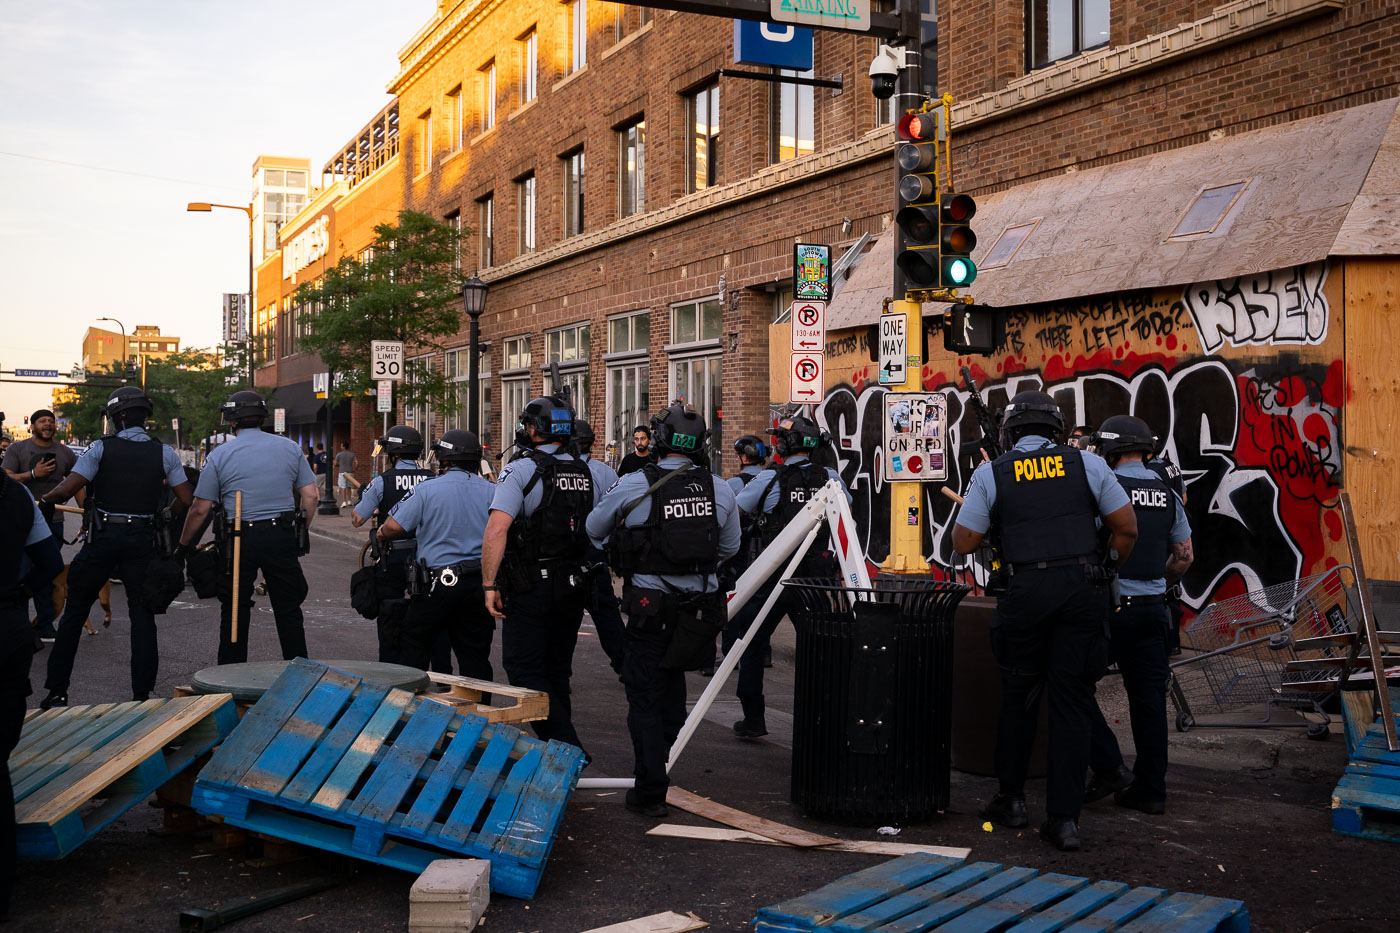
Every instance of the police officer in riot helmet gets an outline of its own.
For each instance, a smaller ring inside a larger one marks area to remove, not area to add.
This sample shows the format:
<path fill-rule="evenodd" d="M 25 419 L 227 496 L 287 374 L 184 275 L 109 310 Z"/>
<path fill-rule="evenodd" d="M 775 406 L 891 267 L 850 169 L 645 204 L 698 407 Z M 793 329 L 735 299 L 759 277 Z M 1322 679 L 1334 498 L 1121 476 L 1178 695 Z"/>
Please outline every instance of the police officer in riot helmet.
<path fill-rule="evenodd" d="M 433 472 L 418 465 L 425 449 L 421 433 L 411 426 L 395 425 L 379 443 L 391 466 L 363 487 L 361 498 L 352 511 L 351 519 L 353 526 L 358 528 L 377 515 L 381 527 L 393 508 L 420 483 L 434 476 Z M 402 536 L 391 542 L 375 565 L 375 580 L 378 591 L 379 611 L 376 618 L 380 662 L 399 663 L 402 624 L 407 607 L 404 603 L 408 565 L 414 561 L 415 545 L 411 536 Z"/>
<path fill-rule="evenodd" d="M 587 563 L 587 582 L 586 609 L 597 631 L 599 642 L 615 672 L 621 674 L 626 647 L 625 628 L 605 552 L 600 548 L 590 545 Z M 615 486 L 619 475 L 606 463 L 591 456 L 596 435 L 588 421 L 575 418 L 573 425 L 572 450 L 588 467 L 592 475 L 596 499 Z"/>
<path fill-rule="evenodd" d="M 411 598 L 403 627 L 399 663 L 418 668 L 426 668 L 435 645 L 445 630 L 465 675 L 489 681 L 494 674 L 489 656 L 496 623 L 487 611 L 481 592 L 482 541 L 495 487 L 480 475 L 482 448 L 476 435 L 466 430 L 448 430 L 433 446 L 435 457 L 444 470 L 440 476 L 422 481 L 398 500 L 377 532 L 380 540 L 391 541 L 411 535 L 416 538 L 418 584 L 410 588 Z"/>
<path fill-rule="evenodd" d="M 993 652 L 1001 670 L 1001 700 L 995 758 L 1000 790 L 983 811 L 984 818 L 1015 829 L 1029 823 L 1024 788 L 1042 693 L 1049 694 L 1049 758 L 1047 774 L 1047 817 L 1039 833 L 1062 851 L 1080 848 L 1078 828 L 1095 706 L 1094 688 L 1107 663 L 1105 639 L 1113 568 L 1129 558 L 1138 526 L 1127 494 L 1101 457 L 1055 442 L 1064 430 L 1063 417 L 1052 397 L 1040 391 L 1015 394 L 1003 415 L 1003 435 L 1010 448 L 1000 457 L 977 467 L 953 529 L 953 545 L 960 554 L 972 554 L 990 533 L 1008 580 L 999 595 L 991 632 Z M 1097 520 L 1108 530 L 1107 548 L 1102 545 Z"/>
<path fill-rule="evenodd" d="M 306 533 L 319 499 L 319 487 L 307 461 L 295 441 L 261 430 L 269 412 L 262 395 L 250 390 L 237 391 L 221 407 L 224 420 L 230 424 L 235 437 L 213 448 L 205 462 L 180 539 L 181 550 L 196 545 L 211 511 L 215 510 L 215 532 L 224 568 L 219 594 L 222 605 L 218 664 L 246 662 L 253 587 L 259 571 L 264 579 L 276 624 L 282 655 L 286 660 L 308 655 L 301 606 L 309 590 L 298 559 L 308 548 Z M 237 593 L 233 589 L 234 525 L 239 524 L 240 555 Z M 239 638 L 234 642 L 231 624 L 237 612 Z"/>
<path fill-rule="evenodd" d="M 68 596 L 48 666 L 44 709 L 67 705 L 67 693 L 83 624 L 102 587 L 113 576 L 123 580 L 131 621 L 131 685 L 134 700 L 146 700 L 153 689 L 158 670 L 159 654 L 154 611 L 146 604 L 144 590 L 148 567 L 159 551 L 158 538 L 168 487 L 182 511 L 191 503 L 191 488 L 176 452 L 148 435 L 143 427 L 154 409 L 151 400 L 140 387 L 124 386 L 113 391 L 103 411 L 112 423 L 113 433 L 98 440 L 80 457 L 66 480 L 41 498 L 42 503 L 61 504 L 83 487 L 87 487 L 88 540 L 69 566 Z"/>
<path fill-rule="evenodd" d="M 494 617 L 502 620 L 502 659 L 510 684 L 545 691 L 549 696 L 549 717 L 531 724 L 537 736 L 582 746 L 571 718 L 570 684 L 572 660 L 587 593 L 585 566 L 590 545 L 584 523 L 598 496 L 589 466 L 568 452 L 575 416 L 565 400 L 548 396 L 532 400 L 521 413 L 515 439 L 523 454 L 501 471 L 491 505 L 482 552 L 482 575 L 486 606 Z"/>
<path fill-rule="evenodd" d="M 1173 493 L 1184 503 L 1188 502 L 1185 480 L 1180 469 L 1168 455 L 1166 437 L 1158 439 L 1151 455 L 1143 460 L 1146 468 L 1164 482 Z M 1181 655 L 1180 630 L 1184 616 L 1182 601 L 1182 586 L 1180 580 L 1168 583 L 1165 603 L 1172 622 L 1168 629 L 1167 648 L 1169 657 Z"/>
<path fill-rule="evenodd" d="M 830 441 L 815 422 L 801 414 L 782 419 L 773 431 L 776 452 L 784 461 L 761 471 L 736 494 L 737 501 L 759 547 L 767 547 L 806 504 L 809 498 L 831 481 L 839 482 L 848 502 L 852 499 L 835 470 L 815 464 L 811 457 Z M 764 659 L 773 632 L 785 614 L 798 606 L 792 598 L 785 595 L 779 598 L 741 657 L 736 691 L 745 717 L 732 725 L 735 737 L 752 739 L 767 734 L 763 682 Z M 746 634 L 777 581 L 771 578 L 742 608 L 735 612 L 724 634 L 725 651 Z M 796 571 L 802 576 L 836 577 L 836 560 L 827 549 L 829 544 L 823 531 Z"/>
<path fill-rule="evenodd" d="M 729 478 L 727 482 L 736 494 L 762 472 L 771 453 L 767 444 L 757 435 L 747 434 L 740 437 L 734 442 L 733 449 L 736 455 L 738 472 L 734 477 Z"/>
<path fill-rule="evenodd" d="M 1090 763 L 1092 776 L 1084 795 L 1087 803 L 1113 794 L 1118 805 L 1155 815 L 1165 812 L 1167 756 L 1166 692 L 1168 683 L 1168 633 L 1173 624 L 1165 602 L 1167 588 L 1177 582 L 1193 562 L 1191 533 L 1181 498 L 1143 463 L 1152 453 L 1156 442 L 1148 425 L 1139 418 L 1121 414 L 1104 420 L 1094 441 L 1129 496 L 1137 519 L 1138 536 L 1129 558 L 1119 569 L 1121 598 L 1109 621 L 1110 652 L 1122 675 L 1128 699 L 1136 757 L 1132 771 L 1126 768 L 1116 738 L 1096 708 Z"/>
<path fill-rule="evenodd" d="M 628 727 L 633 741 L 635 785 L 625 796 L 627 809 L 654 818 L 666 817 L 667 758 L 686 717 L 685 671 L 699 669 L 712 661 L 715 637 L 723 628 L 727 613 L 725 597 L 716 577 L 719 563 L 737 551 L 740 537 L 737 507 L 732 490 L 707 468 L 695 465 L 696 454 L 705 456 L 708 432 L 701 414 L 675 403 L 651 419 L 651 432 L 660 460 L 622 478 L 599 502 L 587 519 L 588 535 L 597 546 L 609 542 L 614 568 L 631 579 L 625 595 L 627 614 L 627 649 L 622 674 L 628 700 Z"/>

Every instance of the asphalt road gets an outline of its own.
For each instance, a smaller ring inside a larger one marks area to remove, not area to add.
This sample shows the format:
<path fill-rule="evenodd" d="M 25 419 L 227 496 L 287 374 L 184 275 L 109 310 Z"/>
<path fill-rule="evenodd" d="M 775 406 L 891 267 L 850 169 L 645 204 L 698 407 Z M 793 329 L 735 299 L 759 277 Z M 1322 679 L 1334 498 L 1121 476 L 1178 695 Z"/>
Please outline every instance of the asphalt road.
<path fill-rule="evenodd" d="M 975 810 L 995 789 L 992 779 L 954 772 L 951 811 L 926 825 L 902 827 L 898 841 L 971 847 L 974 859 L 1246 900 L 1257 930 L 1327 933 L 1397 929 L 1400 851 L 1391 844 L 1331 834 L 1328 796 L 1345 763 L 1342 741 L 1309 742 L 1296 730 L 1201 730 L 1174 738 L 1168 815 L 1153 818 L 1100 803 L 1087 808 L 1082 824 L 1086 848 L 1079 854 L 1058 854 L 1027 831 L 983 831 Z M 253 850 L 218 851 L 201 837 L 156 837 L 160 811 L 140 805 L 61 862 L 22 863 L 10 927 L 25 930 L 159 931 L 177 929 L 180 910 L 219 904 L 346 866 L 355 876 L 340 887 L 238 922 L 238 930 L 404 930 L 413 875 L 321 853 L 270 868 L 249 865 Z M 872 856 L 644 836 L 649 821 L 624 811 L 621 792 L 581 790 L 571 800 L 540 889 L 533 901 L 494 897 L 482 930 L 572 933 L 665 910 L 693 911 L 717 930 L 745 930 L 758 907 L 792 897 L 874 863 Z M 697 734 L 672 774 L 677 785 L 737 808 L 840 838 L 877 839 L 873 830 L 835 826 L 806 818 L 788 799 L 792 674 L 792 627 L 783 625 L 768 680 L 770 737 L 740 742 L 728 732 L 736 713 L 730 690 Z M 306 605 L 308 644 L 318 659 L 373 658 L 374 628 L 348 608 L 347 581 L 357 556 L 353 546 L 320 537 L 304 564 L 312 589 Z M 575 663 L 575 715 L 581 735 L 595 758 L 588 776 L 628 776 L 632 765 L 623 694 L 586 620 Z M 113 626 L 81 641 L 70 698 L 74 704 L 128 699 L 127 609 L 121 587 L 113 586 Z M 162 663 L 157 692 L 165 696 L 215 659 L 217 602 L 189 599 L 160 619 Z M 259 597 L 250 639 L 250 660 L 279 656 L 268 602 Z M 47 649 L 35 657 L 33 705 L 40 699 Z M 1122 697 L 1107 683 L 1101 692 L 1112 720 Z M 1032 818 L 1042 811 L 1043 782 L 1031 782 Z M 705 824 L 703 820 L 673 809 L 670 822 Z M 692 701 L 704 686 L 704 678 L 689 674 Z M 1130 748 L 1125 717 L 1116 727 Z"/>

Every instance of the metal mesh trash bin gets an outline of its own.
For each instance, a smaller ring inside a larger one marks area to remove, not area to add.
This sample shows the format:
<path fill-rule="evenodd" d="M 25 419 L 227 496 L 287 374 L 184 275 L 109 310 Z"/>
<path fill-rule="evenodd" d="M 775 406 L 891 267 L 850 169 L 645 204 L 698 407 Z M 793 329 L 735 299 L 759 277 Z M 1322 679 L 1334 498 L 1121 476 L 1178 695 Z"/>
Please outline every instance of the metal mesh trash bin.
<path fill-rule="evenodd" d="M 952 623 L 955 608 L 970 588 L 963 584 L 925 579 L 880 578 L 869 588 L 843 586 L 829 580 L 795 579 L 785 583 L 800 603 L 794 618 L 797 637 L 791 795 L 793 802 L 813 814 L 841 822 L 861 824 L 910 823 L 925 820 L 948 807 L 951 751 Z"/>

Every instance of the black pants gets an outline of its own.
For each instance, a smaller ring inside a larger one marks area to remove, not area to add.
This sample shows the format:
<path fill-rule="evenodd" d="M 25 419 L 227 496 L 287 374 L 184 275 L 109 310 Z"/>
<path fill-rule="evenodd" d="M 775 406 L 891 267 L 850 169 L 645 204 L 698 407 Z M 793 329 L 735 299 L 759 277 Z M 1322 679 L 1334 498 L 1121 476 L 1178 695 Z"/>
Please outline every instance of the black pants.
<path fill-rule="evenodd" d="M 496 622 L 486 609 L 479 573 L 461 574 L 454 586 L 432 585 L 428 592 L 410 600 L 403 626 L 399 663 L 426 669 L 438 644 L 446 637 L 457 657 L 461 675 L 489 681 L 494 677 L 490 654 Z"/>
<path fill-rule="evenodd" d="M 34 621 L 37 628 L 52 625 L 56 622 L 56 614 L 53 597 L 54 583 L 50 580 L 33 587 Z M 55 513 L 53 518 L 48 521 L 51 532 L 61 548 L 64 543 L 64 516 L 60 513 Z"/>
<path fill-rule="evenodd" d="M 33 653 L 33 638 L 26 605 L 0 609 L 0 761 L 7 760 L 19 740 L 25 713 L 25 699 L 30 693 L 29 671 Z M 0 767 L 0 919 L 8 913 L 11 893 L 15 878 L 17 861 L 15 804 L 9 767 Z"/>
<path fill-rule="evenodd" d="M 403 628 L 407 614 L 408 602 L 405 594 L 406 588 L 407 564 L 391 562 L 383 566 L 376 566 L 375 575 L 381 609 L 376 618 L 378 645 L 378 660 L 382 663 L 407 663 L 400 659 L 403 641 Z M 452 674 L 452 645 L 447 633 L 444 629 L 434 643 L 426 669 L 439 673 Z M 465 663 L 459 654 L 458 667 L 465 670 Z"/>
<path fill-rule="evenodd" d="M 576 585 L 570 586 L 566 579 L 535 580 L 526 588 L 510 593 L 506 600 L 505 619 L 502 628 L 502 662 L 511 685 L 548 692 L 549 718 L 531 723 L 537 737 L 546 740 L 553 739 L 583 747 L 571 719 L 571 690 L 572 660 L 580 627 L 586 594 L 580 571 L 575 571 Z"/>
<path fill-rule="evenodd" d="M 276 624 L 283 658 L 288 660 L 308 656 L 301 607 L 309 589 L 300 566 L 296 537 L 290 527 L 262 526 L 243 529 L 242 536 L 238 606 L 239 633 L 237 642 L 231 641 L 231 623 L 233 615 L 232 578 L 226 574 L 220 584 L 221 616 L 218 664 L 246 662 L 253 588 L 260 570 L 265 581 Z"/>
<path fill-rule="evenodd" d="M 772 635 L 790 609 L 797 605 L 791 598 L 781 595 L 740 658 L 736 691 L 745 719 L 761 720 L 765 718 L 766 704 L 763 690 L 765 662 Z M 771 593 L 774 585 L 770 582 L 759 589 L 751 599 L 732 616 L 723 634 L 722 641 L 723 653 L 727 655 L 733 644 L 743 637 Z"/>
<path fill-rule="evenodd" d="M 1168 608 L 1161 604 L 1126 607 L 1114 613 L 1110 621 L 1110 651 L 1120 670 L 1128 700 L 1136 756 L 1134 767 L 1136 793 L 1145 800 L 1161 802 L 1166 800 L 1167 743 L 1166 694 L 1169 671 L 1167 659 L 1168 627 L 1172 625 Z M 1108 773 L 1124 763 L 1116 738 L 1096 706 L 1093 728 L 1090 766 L 1095 772 Z"/>
<path fill-rule="evenodd" d="M 113 575 L 121 578 L 130 617 L 131 687 L 133 698 L 144 700 L 154 688 L 158 670 L 159 654 L 154 614 L 139 603 L 148 564 L 155 550 L 151 525 L 108 524 L 101 532 L 94 532 L 73 560 L 68 571 L 68 594 L 47 668 L 46 688 L 52 693 L 67 694 L 83 625 L 103 586 Z"/>
<path fill-rule="evenodd" d="M 1082 565 L 1018 572 L 1011 579 L 1006 593 L 999 597 L 991 635 L 992 649 L 1001 670 L 1001 704 L 994 762 L 1002 793 L 1023 794 L 1042 694 L 1049 693 L 1049 721 L 1047 783 L 1047 812 L 1052 816 L 1078 819 L 1083 800 L 1092 724 L 1097 708 L 1093 693 L 1106 665 L 1106 640 L 1104 635 L 1109 607 L 1108 589 L 1088 582 Z"/>
<path fill-rule="evenodd" d="M 664 612 L 660 615 L 644 618 L 632 616 L 626 629 L 626 651 L 622 675 L 628 703 L 627 723 L 633 744 L 635 787 L 643 804 L 664 802 L 669 784 L 666 766 L 670 751 L 686 719 L 686 686 L 684 672 L 661 670 L 660 663 L 669 643 L 674 622 L 674 613 Z"/>
<path fill-rule="evenodd" d="M 604 566 L 591 573 L 587 590 L 586 608 L 593 621 L 601 647 L 607 656 L 614 671 L 621 674 L 626 650 L 628 645 L 627 636 L 618 601 L 613 589 L 611 573 Z M 603 559 L 600 551 L 592 555 L 595 565 Z"/>

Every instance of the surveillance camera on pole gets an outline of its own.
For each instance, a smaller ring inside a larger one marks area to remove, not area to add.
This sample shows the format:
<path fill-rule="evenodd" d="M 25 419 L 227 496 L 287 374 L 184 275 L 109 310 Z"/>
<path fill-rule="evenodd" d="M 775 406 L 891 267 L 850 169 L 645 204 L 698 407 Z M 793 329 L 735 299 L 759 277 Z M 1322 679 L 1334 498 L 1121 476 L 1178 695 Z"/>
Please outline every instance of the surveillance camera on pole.
<path fill-rule="evenodd" d="M 875 98 L 885 100 L 895 95 L 898 74 L 905 66 L 903 62 L 905 55 L 903 48 L 892 48 L 886 45 L 881 45 L 880 49 L 870 65 L 869 72 L 872 82 L 872 93 Z"/>

